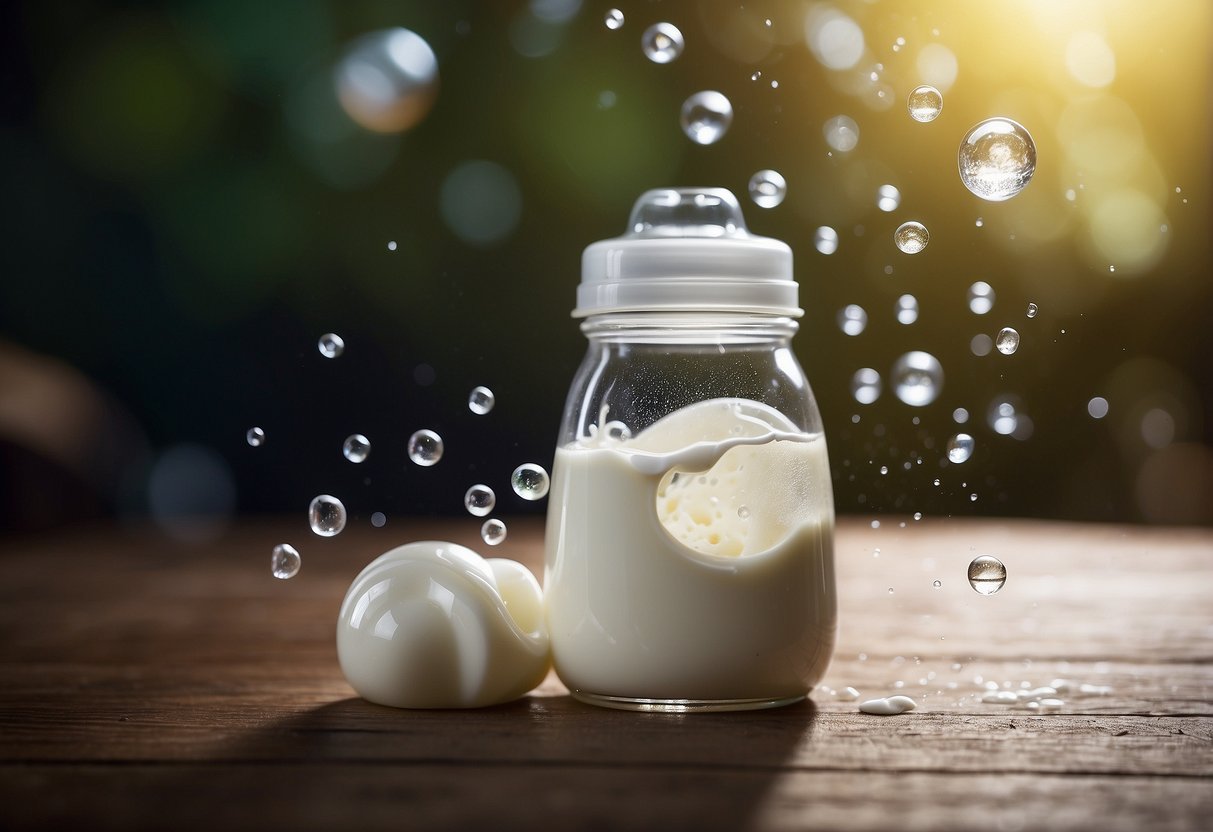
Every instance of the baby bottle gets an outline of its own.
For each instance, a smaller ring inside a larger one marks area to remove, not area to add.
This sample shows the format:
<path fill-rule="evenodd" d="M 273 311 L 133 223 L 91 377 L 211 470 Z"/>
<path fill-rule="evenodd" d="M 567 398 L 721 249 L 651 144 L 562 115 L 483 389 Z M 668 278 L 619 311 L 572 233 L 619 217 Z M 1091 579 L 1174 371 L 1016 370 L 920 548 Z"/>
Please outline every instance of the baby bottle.
<path fill-rule="evenodd" d="M 554 464 L 546 531 L 545 602 L 555 668 L 575 698 L 597 705 L 638 710 L 681 711 L 753 709 L 801 701 L 824 674 L 836 633 L 832 487 L 819 410 L 790 343 L 802 314 L 788 245 L 748 233 L 738 202 L 728 189 L 649 190 L 635 203 L 626 235 L 592 244 L 584 252 L 575 316 L 590 343 L 566 402 Z"/>

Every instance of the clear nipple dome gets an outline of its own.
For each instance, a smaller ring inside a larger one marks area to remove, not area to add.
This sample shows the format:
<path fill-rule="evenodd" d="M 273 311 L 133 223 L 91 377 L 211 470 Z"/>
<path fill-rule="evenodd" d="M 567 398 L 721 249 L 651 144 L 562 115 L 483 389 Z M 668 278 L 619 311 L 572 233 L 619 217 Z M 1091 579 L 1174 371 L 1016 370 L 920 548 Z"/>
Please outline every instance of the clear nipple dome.
<path fill-rule="evenodd" d="M 646 191 L 636 202 L 625 235 L 591 244 L 583 253 L 581 282 L 574 317 L 621 312 L 657 311 L 668 312 L 743 312 L 799 317 L 804 311 L 798 307 L 798 288 L 793 276 L 791 250 L 784 242 L 748 233 L 739 202 L 729 190 L 720 188 L 669 188 Z"/>

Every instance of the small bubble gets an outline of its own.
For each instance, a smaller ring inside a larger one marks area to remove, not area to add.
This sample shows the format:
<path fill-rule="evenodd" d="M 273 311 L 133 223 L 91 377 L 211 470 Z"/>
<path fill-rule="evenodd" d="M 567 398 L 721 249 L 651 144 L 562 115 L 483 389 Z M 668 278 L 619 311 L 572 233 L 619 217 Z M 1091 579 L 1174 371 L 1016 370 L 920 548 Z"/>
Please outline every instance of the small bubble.
<path fill-rule="evenodd" d="M 1005 585 L 1007 574 L 1004 564 L 997 558 L 990 555 L 980 555 L 971 562 L 968 568 L 968 580 L 973 589 L 982 595 L 990 595 L 996 593 Z"/>
<path fill-rule="evenodd" d="M 610 30 L 618 30 L 624 25 L 625 19 L 624 13 L 620 10 L 616 8 L 612 8 L 605 13 L 604 18 L 604 25 Z"/>
<path fill-rule="evenodd" d="M 887 591 L 888 594 L 890 595 L 894 594 L 894 588 L 890 587 L 889 587 Z"/>
<path fill-rule="evenodd" d="M 755 81 L 759 80 L 762 76 L 761 70 L 753 72 L 751 76 L 751 81 Z"/>
<path fill-rule="evenodd" d="M 322 356 L 332 359 L 341 356 L 344 350 L 344 341 L 340 336 L 334 333 L 326 333 L 319 338 L 318 345 L 318 349 Z"/>
<path fill-rule="evenodd" d="M 898 322 L 904 325 L 912 324 L 917 320 L 919 312 L 918 301 L 912 294 L 904 294 L 898 298 L 896 306 L 896 315 Z"/>
<path fill-rule="evenodd" d="M 1109 402 L 1103 397 L 1096 396 L 1090 399 L 1087 404 L 1087 410 L 1090 416 L 1095 419 L 1101 419 L 1105 417 L 1109 411 Z"/>
<path fill-rule="evenodd" d="M 851 336 L 856 336 L 862 333 L 866 327 L 868 317 L 866 311 L 860 306 L 856 304 L 849 304 L 840 311 L 837 316 L 838 325 L 845 334 Z"/>
<path fill-rule="evenodd" d="M 966 462 L 971 456 L 975 445 L 973 437 L 966 433 L 958 433 L 950 438 L 947 444 L 947 454 L 949 461 L 955 464 L 960 464 Z"/>
<path fill-rule="evenodd" d="M 279 544 L 273 547 L 271 558 L 271 570 L 274 577 L 285 580 L 293 577 L 299 572 L 301 565 L 301 556 L 297 549 L 289 544 Z"/>
<path fill-rule="evenodd" d="M 979 333 L 972 338 L 970 342 L 970 349 L 973 355 L 980 357 L 988 355 L 993 348 L 993 339 L 988 335 L 984 333 Z"/>
<path fill-rule="evenodd" d="M 360 463 L 366 460 L 371 450 L 371 444 L 365 435 L 358 434 L 352 434 L 345 439 L 342 446 L 342 453 L 347 460 L 353 463 Z"/>
<path fill-rule="evenodd" d="M 848 152 L 856 148 L 859 138 L 859 128 L 856 122 L 848 116 L 840 115 L 826 121 L 823 127 L 823 134 L 828 145 L 834 150 L 841 152 Z"/>
<path fill-rule="evenodd" d="M 393 252 L 397 250 L 397 241 L 389 241 L 387 245 L 388 250 Z"/>
<path fill-rule="evenodd" d="M 879 529 L 881 524 L 879 520 L 872 520 L 870 525 L 872 529 Z"/>
<path fill-rule="evenodd" d="M 938 477 L 933 480 L 933 485 L 938 488 L 941 484 L 941 481 Z"/>
<path fill-rule="evenodd" d="M 328 495 L 319 495 L 311 501 L 308 514 L 310 528 L 316 534 L 323 537 L 331 537 L 340 533 L 345 527 L 347 516 L 345 507 L 338 498 Z"/>
<path fill-rule="evenodd" d="M 1027 307 L 1026 314 L 1027 318 L 1034 318 L 1038 313 L 1038 308 L 1037 304 L 1033 303 L 1029 303 Z"/>
<path fill-rule="evenodd" d="M 737 514 L 740 519 L 745 520 L 749 518 L 751 514 L 747 506 L 742 505 L 737 508 Z"/>
<path fill-rule="evenodd" d="M 877 190 L 877 207 L 884 212 L 891 212 L 895 210 L 899 207 L 901 199 L 900 191 L 894 186 L 890 184 L 883 184 Z"/>
<path fill-rule="evenodd" d="M 488 546 L 496 546 L 505 541 L 508 531 L 506 524 L 502 521 L 496 518 L 492 518 L 485 521 L 481 528 L 481 538 Z"/>
<path fill-rule="evenodd" d="M 993 431 L 1001 435 L 1012 435 L 1019 425 L 1019 415 L 1014 404 L 1010 401 L 1004 400 L 995 400 L 991 405 L 987 414 L 987 421 Z"/>
<path fill-rule="evenodd" d="M 685 100 L 681 108 L 680 121 L 685 135 L 697 144 L 710 145 L 720 140 L 727 133 L 733 118 L 733 108 L 728 98 L 716 91 L 702 91 L 692 95 Z"/>
<path fill-rule="evenodd" d="M 970 285 L 968 292 L 968 304 L 972 313 L 979 315 L 987 314 L 992 309 L 997 295 L 989 284 L 983 281 L 977 281 Z"/>
<path fill-rule="evenodd" d="M 936 588 L 941 588 L 942 584 L 940 580 L 935 580 L 933 583 L 933 587 Z"/>
<path fill-rule="evenodd" d="M 913 519 L 916 521 L 920 521 L 921 520 L 923 516 L 922 512 L 915 512 L 913 515 Z"/>
<path fill-rule="evenodd" d="M 1010 327 L 1003 327 L 997 334 L 995 341 L 995 345 L 999 352 L 1005 355 L 1010 355 L 1016 352 L 1020 343 L 1020 337 L 1018 332 L 1014 329 Z"/>
<path fill-rule="evenodd" d="M 925 226 L 918 222 L 910 221 L 899 226 L 894 233 L 894 240 L 898 249 L 904 253 L 914 255 L 925 249 L 929 241 L 929 234 Z"/>
<path fill-rule="evenodd" d="M 968 410 L 962 407 L 958 407 L 953 412 L 953 420 L 958 424 L 963 424 L 967 422 L 969 418 Z"/>
<path fill-rule="evenodd" d="M 913 406 L 926 406 L 933 402 L 942 390 L 943 382 L 943 369 L 937 358 L 930 354 L 922 351 L 911 351 L 898 358 L 892 369 L 896 395 L 904 403 Z"/>
<path fill-rule="evenodd" d="M 873 368 L 861 368 L 854 373 L 851 382 L 851 392 L 856 401 L 861 404 L 871 404 L 878 399 L 882 391 L 882 382 L 880 374 Z"/>
<path fill-rule="evenodd" d="M 254 426 L 249 429 L 246 434 L 246 440 L 248 444 L 253 447 L 260 447 L 266 442 L 266 434 L 262 428 Z"/>
<path fill-rule="evenodd" d="M 978 217 L 975 222 L 976 227 L 980 228 L 984 226 L 984 221 L 982 217 Z"/>
<path fill-rule="evenodd" d="M 1028 131 L 1015 121 L 1003 118 L 992 118 L 979 123 L 968 131 L 960 144 L 958 159 L 960 177 L 968 190 L 980 198 L 990 201 L 1003 201 L 1014 197 L 1028 184 L 1036 168 L 1036 148 Z"/>
<path fill-rule="evenodd" d="M 433 466 L 441 460 L 444 450 L 444 444 L 442 438 L 432 430 L 422 429 L 412 434 L 408 441 L 407 452 L 411 461 L 420 466 L 427 467 Z"/>
<path fill-rule="evenodd" d="M 763 208 L 773 208 L 782 203 L 786 195 L 787 186 L 784 177 L 775 170 L 761 170 L 754 174 L 750 179 L 748 187 L 750 196 L 756 205 Z"/>
<path fill-rule="evenodd" d="M 516 468 L 511 477 L 511 485 L 516 494 L 526 500 L 533 501 L 541 499 L 547 495 L 550 484 L 547 472 L 539 465 L 532 463 L 524 463 Z"/>
<path fill-rule="evenodd" d="M 642 46 L 645 56 L 655 63 L 664 64 L 672 62 L 680 56 L 684 48 L 684 37 L 678 28 L 668 22 L 661 22 L 652 25 L 642 34 Z"/>
<path fill-rule="evenodd" d="M 831 255 L 837 250 L 839 243 L 839 238 L 837 233 L 832 227 L 826 226 L 820 226 L 815 233 L 815 247 L 819 253 L 826 255 Z"/>
<path fill-rule="evenodd" d="M 495 395 L 489 388 L 482 386 L 476 386 L 469 395 L 468 407 L 471 412 L 478 415 L 484 415 L 490 412 L 493 408 L 495 404 Z"/>
<path fill-rule="evenodd" d="M 617 100 L 617 96 L 615 92 L 611 90 L 604 90 L 599 93 L 598 100 L 598 107 L 601 109 L 609 109 L 614 106 Z"/>
<path fill-rule="evenodd" d="M 935 87 L 927 85 L 921 85 L 912 90 L 907 99 L 907 105 L 910 116 L 917 122 L 931 122 L 940 115 L 943 105 L 943 99 L 941 93 Z"/>
<path fill-rule="evenodd" d="M 474 516 L 482 517 L 490 514 L 495 506 L 495 494 L 492 488 L 483 484 L 474 484 L 465 492 L 464 505 L 468 512 Z"/>
<path fill-rule="evenodd" d="M 887 475 L 889 470 L 887 466 L 881 466 L 879 470 L 881 475 Z"/>
<path fill-rule="evenodd" d="M 387 520 L 386 515 L 382 512 L 377 511 L 372 514 L 370 519 L 373 527 L 377 528 L 381 528 L 386 524 Z"/>

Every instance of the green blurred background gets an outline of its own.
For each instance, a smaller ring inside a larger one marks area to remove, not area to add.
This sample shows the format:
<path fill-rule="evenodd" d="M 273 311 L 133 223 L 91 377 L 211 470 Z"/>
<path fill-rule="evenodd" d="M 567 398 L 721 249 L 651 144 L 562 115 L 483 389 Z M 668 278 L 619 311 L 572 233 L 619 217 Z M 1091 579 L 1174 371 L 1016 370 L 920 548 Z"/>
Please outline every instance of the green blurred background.
<path fill-rule="evenodd" d="M 372 515 L 460 514 L 465 487 L 482 480 L 497 489 L 500 512 L 541 510 L 510 495 L 507 474 L 523 460 L 549 465 L 564 395 L 585 345 L 570 312 L 584 245 L 622 232 L 633 198 L 652 186 L 721 185 L 741 196 L 751 229 L 792 245 L 805 315 L 796 344 L 826 419 L 839 513 L 1025 516 L 1158 523 L 1213 523 L 1213 258 L 1210 246 L 1211 7 L 1206 2 L 914 2 L 620 3 L 622 27 L 603 24 L 611 5 L 586 2 L 256 2 L 205 0 L 156 5 L 48 1 L 5 4 L 2 16 L 4 101 L 0 148 L 9 206 L 0 265 L 0 523 L 13 530 L 102 515 L 176 517 L 302 511 L 317 492 L 340 495 L 358 524 Z M 970 195 L 956 175 L 956 148 L 969 126 L 994 115 L 1016 119 L 1032 133 L 1039 153 L 1035 178 L 1017 198 L 993 204 Z M 889 366 L 910 349 L 931 351 L 946 370 L 942 396 L 926 408 L 904 406 L 890 390 Z M 729 133 L 713 146 L 694 145 L 679 129 L 679 108 L 690 93 L 712 89 L 728 95 L 736 113 Z M 433 84 L 394 82 L 386 32 L 400 26 L 421 36 L 438 59 Z M 686 51 L 664 66 L 644 57 L 641 34 L 659 20 L 680 28 Z M 430 470 L 406 462 L 405 440 L 422 426 L 446 438 L 446 458 Z M 789 184 L 785 202 L 765 210 L 745 196 L 751 175 L 777 169 Z M 926 125 L 907 116 L 906 94 L 923 82 L 944 92 L 943 114 Z M 906 219 L 926 224 L 931 244 L 912 258 L 895 250 L 891 232 Z M 822 126 L 841 114 L 857 123 L 859 142 L 849 152 L 831 148 Z M 853 399 L 850 379 L 863 366 L 882 374 L 885 392 L 870 405 Z M 964 465 L 948 464 L 943 446 L 960 429 L 974 435 L 977 451 Z M 371 438 L 372 456 L 360 466 L 341 459 L 341 439 L 357 431 Z M 467 392 L 480 383 L 495 390 L 498 406 L 486 417 L 467 411 Z M 1010 357 L 977 342 L 1009 325 L 1023 336 Z M 848 303 L 866 309 L 867 329 L 849 337 L 836 320 Z M 966 291 L 977 280 L 994 288 L 993 309 L 974 315 Z M 331 330 L 347 343 L 339 360 L 321 358 L 315 341 Z M 914 323 L 898 323 L 896 301 L 908 292 L 920 305 Z M 823 255 L 813 243 L 819 226 L 837 230 L 838 251 Z M 895 210 L 877 207 L 880 185 L 899 189 Z M 257 424 L 268 434 L 264 447 L 249 448 L 244 431 Z M 996 423 L 999 404 L 1014 407 L 1014 419 Z"/>

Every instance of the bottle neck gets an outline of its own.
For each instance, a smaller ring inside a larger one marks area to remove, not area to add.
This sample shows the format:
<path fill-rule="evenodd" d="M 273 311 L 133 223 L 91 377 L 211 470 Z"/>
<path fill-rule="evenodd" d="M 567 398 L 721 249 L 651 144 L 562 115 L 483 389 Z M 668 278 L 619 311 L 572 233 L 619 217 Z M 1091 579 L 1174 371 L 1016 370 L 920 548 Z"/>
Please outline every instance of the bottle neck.
<path fill-rule="evenodd" d="M 581 324 L 582 331 L 591 342 L 613 343 L 690 344 L 730 344 L 775 345 L 788 343 L 798 329 L 798 322 L 792 317 L 728 311 L 710 312 L 654 312 L 620 312 L 589 316 Z"/>

